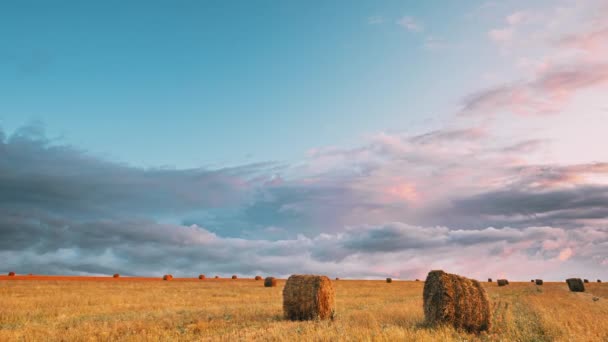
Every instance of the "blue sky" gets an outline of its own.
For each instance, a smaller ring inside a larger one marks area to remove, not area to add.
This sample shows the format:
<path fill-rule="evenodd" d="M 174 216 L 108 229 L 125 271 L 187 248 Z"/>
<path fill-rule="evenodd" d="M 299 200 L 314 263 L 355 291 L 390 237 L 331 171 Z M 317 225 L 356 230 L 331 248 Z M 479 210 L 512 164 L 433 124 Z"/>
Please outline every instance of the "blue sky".
<path fill-rule="evenodd" d="M 527 1 L 517 1 L 140 1 L 25 1 L 0 3 L 0 257 L 7 272 L 65 274 L 186 275 L 203 273 L 229 275 L 320 273 L 347 278 L 422 278 L 432 268 L 483 279 L 502 277 L 513 279 L 583 277 L 608 278 L 608 153 L 605 129 L 608 118 L 608 29 L 606 0 Z"/>
<path fill-rule="evenodd" d="M 4 5 L 0 17 L 0 71 L 3 75 L 0 90 L 3 94 L 1 121 L 5 130 L 12 130 L 32 120 L 44 121 L 49 134 L 93 152 L 138 165 L 187 167 L 240 163 L 244 160 L 291 160 L 301 157 L 310 148 L 333 144 L 352 143 L 367 133 L 387 129 L 410 130 L 434 124 L 457 109 L 463 91 L 471 91 L 480 83 L 479 76 L 493 64 L 496 57 L 479 25 L 489 25 L 485 20 L 470 20 L 481 4 L 472 1 L 455 3 L 402 1 L 384 2 L 362 1 L 350 4 L 338 1 L 288 2 L 252 2 L 186 1 L 175 4 L 163 1 L 90 3 L 61 1 L 56 3 L 26 1 Z M 421 31 L 411 30 L 396 23 L 406 16 L 414 18 Z M 451 46 L 440 49 L 427 46 L 430 39 Z M 477 56 L 473 64 L 469 54 Z"/>

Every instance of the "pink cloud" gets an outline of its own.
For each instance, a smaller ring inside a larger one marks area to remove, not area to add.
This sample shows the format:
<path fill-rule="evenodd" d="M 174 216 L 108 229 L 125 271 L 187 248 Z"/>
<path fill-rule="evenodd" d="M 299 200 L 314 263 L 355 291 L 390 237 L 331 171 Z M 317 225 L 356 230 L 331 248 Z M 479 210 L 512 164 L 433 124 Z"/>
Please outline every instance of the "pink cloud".
<path fill-rule="evenodd" d="M 577 92 L 596 86 L 600 86 L 608 83 L 608 64 L 585 65 L 581 64 L 568 67 L 555 67 L 551 68 L 536 78 L 530 81 L 514 83 L 480 91 L 465 98 L 462 114 L 492 115 L 504 111 L 522 115 L 541 115 L 559 112 L 571 99 Z"/>
<path fill-rule="evenodd" d="M 494 29 L 489 31 L 488 34 L 489 38 L 496 42 L 506 42 L 511 40 L 513 36 L 513 29 L 511 28 L 503 28 L 501 29 Z"/>
<path fill-rule="evenodd" d="M 598 30 L 565 36 L 559 40 L 559 46 L 577 49 L 593 54 L 597 55 L 606 53 L 608 44 L 608 28 L 598 29 Z"/>
<path fill-rule="evenodd" d="M 392 186 L 389 186 L 386 192 L 390 195 L 409 202 L 415 202 L 419 200 L 420 196 L 414 184 L 406 183 L 399 183 Z"/>
<path fill-rule="evenodd" d="M 519 12 L 515 12 L 510 15 L 506 17 L 506 22 L 510 25 L 517 25 L 525 21 L 529 16 L 528 12 L 522 11 L 517 11 Z"/>
<path fill-rule="evenodd" d="M 565 261 L 571 258 L 573 254 L 573 250 L 570 248 L 566 248 L 559 252 L 558 259 L 561 261 Z"/>

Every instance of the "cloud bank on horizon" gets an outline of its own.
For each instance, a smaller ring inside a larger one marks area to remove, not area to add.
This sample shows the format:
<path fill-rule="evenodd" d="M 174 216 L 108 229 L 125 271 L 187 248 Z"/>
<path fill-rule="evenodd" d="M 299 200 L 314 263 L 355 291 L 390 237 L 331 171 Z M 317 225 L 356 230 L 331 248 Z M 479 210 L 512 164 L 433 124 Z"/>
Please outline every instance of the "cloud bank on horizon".
<path fill-rule="evenodd" d="M 602 278 L 608 274 L 608 155 L 606 134 L 608 104 L 601 94 L 608 89 L 608 3 L 604 1 L 566 1 L 543 8 L 523 8 L 510 12 L 486 32 L 488 46 L 497 50 L 516 72 L 508 77 L 491 75 L 487 87 L 462 96 L 462 106 L 440 125 L 424 132 L 385 131 L 370 133 L 355 144 L 311 148 L 305 156 L 293 162 L 257 162 L 217 168 L 145 168 L 113 161 L 47 137 L 42 124 L 32 124 L 10 133 L 0 129 L 0 254 L 4 267 L 28 273 L 158 275 L 169 272 L 177 276 L 200 274 L 263 274 L 322 273 L 343 278 L 422 278 L 431 269 L 443 269 L 481 279 L 489 277 L 560 279 L 580 274 Z M 423 41 L 434 40 L 432 24 L 410 15 L 390 18 L 372 13 L 361 24 L 370 26 L 395 25 L 414 35 L 428 35 Z M 484 16 L 499 4 L 485 3 L 474 15 Z M 458 44 L 442 38 L 438 51 Z"/>

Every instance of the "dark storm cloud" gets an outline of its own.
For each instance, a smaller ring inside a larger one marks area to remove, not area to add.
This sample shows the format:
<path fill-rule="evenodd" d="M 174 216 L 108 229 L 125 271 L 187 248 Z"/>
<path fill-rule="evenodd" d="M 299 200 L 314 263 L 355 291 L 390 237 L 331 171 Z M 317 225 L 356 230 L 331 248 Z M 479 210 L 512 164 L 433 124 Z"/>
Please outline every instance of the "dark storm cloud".
<path fill-rule="evenodd" d="M 370 252 L 391 252 L 409 249 L 427 249 L 441 246 L 447 242 L 445 234 L 448 230 L 447 228 L 439 228 L 411 226 L 396 222 L 379 227 L 360 231 L 349 231 L 349 238 L 342 244 L 347 249 Z"/>
<path fill-rule="evenodd" d="M 247 196 L 253 179 L 259 171 L 271 165 L 262 164 L 214 170 L 199 169 L 183 170 L 159 169 L 144 169 L 102 160 L 70 147 L 55 145 L 43 135 L 39 128 L 30 126 L 20 130 L 11 136 L 0 141 L 0 205 L 4 208 L 32 208 L 84 218 L 90 215 L 104 216 L 173 214 L 224 206 L 237 203 Z"/>
<path fill-rule="evenodd" d="M 515 189 L 498 191 L 485 193 L 467 198 L 453 200 L 447 217 L 458 217 L 472 226 L 479 227 L 494 225 L 558 225 L 577 226 L 579 220 L 608 219 L 608 186 L 576 186 L 569 189 L 529 191 Z M 469 219 L 477 217 L 477 222 Z"/>

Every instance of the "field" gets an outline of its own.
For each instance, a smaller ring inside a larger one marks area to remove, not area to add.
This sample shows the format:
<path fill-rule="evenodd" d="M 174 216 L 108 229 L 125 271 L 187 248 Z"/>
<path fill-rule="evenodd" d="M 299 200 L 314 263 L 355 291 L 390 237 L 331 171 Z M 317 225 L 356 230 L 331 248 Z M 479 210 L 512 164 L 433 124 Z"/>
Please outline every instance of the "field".
<path fill-rule="evenodd" d="M 565 283 L 546 283 L 542 286 L 514 282 L 505 287 L 484 283 L 492 303 L 494 316 L 492 331 L 475 336 L 447 327 L 425 327 L 422 306 L 422 293 L 424 282 L 402 281 L 395 280 L 390 284 L 380 281 L 358 281 L 344 280 L 334 281 L 337 305 L 337 317 L 334 321 L 308 322 L 286 322 L 282 316 L 282 296 L 283 280 L 274 288 L 264 288 L 262 282 L 249 279 L 178 279 L 163 281 L 157 278 L 137 279 L 107 277 L 92 279 L 17 276 L 10 280 L 5 276 L 0 276 L 0 341 L 105 341 L 242 340 L 305 340 L 320 341 L 355 340 L 478 341 L 608 341 L 608 284 L 586 283 L 587 293 L 570 293 Z"/>

